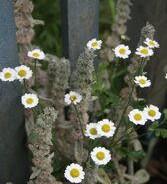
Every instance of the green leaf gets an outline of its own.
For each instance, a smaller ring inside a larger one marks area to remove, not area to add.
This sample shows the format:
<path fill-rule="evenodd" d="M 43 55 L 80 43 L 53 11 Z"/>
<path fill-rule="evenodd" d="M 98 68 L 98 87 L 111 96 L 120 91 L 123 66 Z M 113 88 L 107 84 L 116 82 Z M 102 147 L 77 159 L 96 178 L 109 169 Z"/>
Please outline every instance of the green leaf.
<path fill-rule="evenodd" d="M 165 139 L 166 137 L 167 139 L 167 129 L 165 128 L 159 128 L 159 126 L 158 122 L 156 122 L 152 124 L 149 128 L 150 131 L 155 133 L 156 137 L 161 137 Z"/>
<path fill-rule="evenodd" d="M 159 125 L 158 122 L 156 122 L 152 124 L 151 125 L 149 128 L 149 130 L 154 132 L 155 130 L 156 129 L 157 129 Z"/>
<path fill-rule="evenodd" d="M 160 129 L 160 136 L 163 138 L 167 138 L 167 129 Z"/>
<path fill-rule="evenodd" d="M 123 157 L 127 157 L 132 160 L 135 161 L 137 161 L 141 159 L 145 156 L 145 153 L 142 151 L 134 151 L 125 147 L 120 147 L 122 148 L 117 149 L 117 152 Z"/>
<path fill-rule="evenodd" d="M 134 161 L 137 161 L 141 159 L 145 156 L 145 153 L 142 151 L 132 151 L 128 154 L 128 158 L 129 158 Z"/>
<path fill-rule="evenodd" d="M 158 138 L 160 136 L 160 132 L 161 131 L 157 130 L 156 129 L 155 134 Z"/>

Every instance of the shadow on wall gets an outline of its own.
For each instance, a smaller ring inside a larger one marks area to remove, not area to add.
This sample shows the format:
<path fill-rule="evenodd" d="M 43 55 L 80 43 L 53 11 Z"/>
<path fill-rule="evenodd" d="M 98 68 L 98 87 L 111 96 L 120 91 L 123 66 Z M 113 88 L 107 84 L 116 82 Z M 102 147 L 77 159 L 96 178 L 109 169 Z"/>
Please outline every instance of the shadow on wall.
<path fill-rule="evenodd" d="M 166 52 L 167 44 L 167 33 L 166 35 L 167 27 L 167 1 L 161 0 L 142 0 L 138 1 L 136 0 L 131 0 L 133 4 L 131 8 L 131 15 L 132 19 L 128 23 L 128 35 L 131 39 L 130 44 L 131 50 L 135 50 L 139 40 L 141 28 L 145 25 L 147 21 L 152 24 L 155 28 L 156 32 L 155 33 L 154 39 L 158 41 L 160 45 L 160 49 L 156 50 L 154 57 L 152 57 L 148 64 L 146 68 L 148 78 L 152 81 L 152 86 L 148 89 L 141 92 L 143 97 L 147 99 L 147 103 L 157 105 L 161 109 L 167 108 L 167 100 L 166 96 L 167 92 L 167 81 L 165 78 L 165 73 L 167 73 L 167 69 L 165 72 L 165 65 L 167 68 L 167 50 Z M 167 144 L 165 141 L 159 140 L 155 148 L 151 159 L 148 166 L 148 169 L 151 174 L 152 178 L 149 184 L 166 184 L 167 180 L 165 172 L 167 167 L 166 166 L 166 162 L 167 158 L 165 149 Z"/>
<path fill-rule="evenodd" d="M 130 44 L 130 46 L 134 51 L 136 47 L 140 37 L 140 33 L 141 29 L 146 23 L 147 21 L 152 24 L 155 28 L 156 32 L 154 38 L 160 43 L 160 47 L 161 48 L 156 51 L 154 56 L 150 61 L 146 67 L 147 75 L 151 80 L 152 84 L 151 88 L 144 90 L 143 96 L 147 99 L 147 102 L 159 106 L 160 109 L 167 107 L 167 101 L 166 97 L 167 91 L 165 76 L 166 71 L 165 70 L 165 66 L 167 66 L 167 54 L 166 50 L 167 46 L 167 33 L 166 35 L 167 27 L 167 1 L 161 0 L 141 0 L 139 1 L 135 0 L 131 0 L 133 5 L 131 8 L 131 15 L 132 19 L 128 22 L 128 35 L 131 39 Z"/>

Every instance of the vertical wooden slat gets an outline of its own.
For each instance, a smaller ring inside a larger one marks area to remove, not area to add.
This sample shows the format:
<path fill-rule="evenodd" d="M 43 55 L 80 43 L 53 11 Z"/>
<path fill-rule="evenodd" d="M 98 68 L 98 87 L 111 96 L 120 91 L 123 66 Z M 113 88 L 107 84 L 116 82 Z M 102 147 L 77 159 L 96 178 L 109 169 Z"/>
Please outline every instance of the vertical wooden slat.
<path fill-rule="evenodd" d="M 19 81 L 13 82 L 4 82 L 0 81 L 0 183 L 2 184 L 10 181 L 16 184 L 25 184 L 29 176 L 28 157 L 27 150 L 25 144 L 24 114 L 23 108 L 20 102 L 21 96 L 21 87 Z M 13 0 L 0 0 L 0 70 L 6 67 L 14 67 L 19 65 L 17 50 L 16 40 L 15 36 L 16 32 L 15 28 L 13 10 Z"/>
<path fill-rule="evenodd" d="M 76 61 L 79 55 L 83 50 L 84 47 L 89 40 L 93 38 L 97 38 L 98 36 L 99 13 L 99 0 L 61 0 L 62 17 L 63 33 L 63 37 L 64 53 L 66 57 L 70 59 L 72 69 L 75 67 Z"/>
<path fill-rule="evenodd" d="M 130 48 L 135 49 L 137 44 L 140 33 L 141 28 L 148 22 L 152 24 L 155 28 L 155 40 L 159 41 L 160 47 L 160 48 L 155 50 L 155 52 L 154 56 L 149 59 L 151 60 L 147 65 L 145 71 L 148 71 L 147 76 L 151 81 L 152 84 L 150 88 L 143 90 L 142 91 L 143 96 L 146 100 L 148 104 L 152 104 L 156 105 L 161 109 L 162 109 L 167 106 L 167 97 L 166 99 L 167 89 L 166 84 L 165 73 L 164 69 L 167 65 L 167 54 L 166 50 L 167 44 L 167 36 L 166 32 L 167 28 L 167 8 L 166 10 L 167 5 L 167 1 L 159 0 L 160 1 L 154 0 L 142 0 L 138 1 L 134 0 L 131 0 L 131 1 L 133 5 L 131 8 L 131 15 L 132 19 L 128 22 L 128 36 L 131 38 L 130 43 Z M 160 89 L 162 90 L 157 90 Z"/>

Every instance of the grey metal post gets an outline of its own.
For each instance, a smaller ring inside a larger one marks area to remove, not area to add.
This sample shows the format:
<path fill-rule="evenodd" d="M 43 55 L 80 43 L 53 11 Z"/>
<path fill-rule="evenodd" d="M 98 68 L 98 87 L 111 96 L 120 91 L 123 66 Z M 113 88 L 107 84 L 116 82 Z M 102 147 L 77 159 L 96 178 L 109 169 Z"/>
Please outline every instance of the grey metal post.
<path fill-rule="evenodd" d="M 22 106 L 20 102 L 21 96 L 21 87 L 19 82 L 4 82 L 0 81 L 0 183 L 2 184 L 8 182 L 12 182 L 16 184 L 25 184 L 29 176 L 28 156 L 26 146 L 25 147 L 26 139 L 24 125 L 24 111 Z M 13 11 L 13 0 L 0 0 L 0 70 L 5 67 L 14 67 L 19 65 L 17 49 L 15 34 L 16 34 Z"/>
<path fill-rule="evenodd" d="M 99 0 L 60 0 L 61 4 L 62 14 L 62 19 L 63 31 L 62 29 L 63 35 L 63 41 L 64 51 L 65 57 L 69 58 L 71 63 L 72 68 L 74 68 L 76 63 L 76 61 L 79 55 L 83 50 L 84 47 L 89 40 L 93 38 L 97 38 L 98 37 L 99 17 Z"/>

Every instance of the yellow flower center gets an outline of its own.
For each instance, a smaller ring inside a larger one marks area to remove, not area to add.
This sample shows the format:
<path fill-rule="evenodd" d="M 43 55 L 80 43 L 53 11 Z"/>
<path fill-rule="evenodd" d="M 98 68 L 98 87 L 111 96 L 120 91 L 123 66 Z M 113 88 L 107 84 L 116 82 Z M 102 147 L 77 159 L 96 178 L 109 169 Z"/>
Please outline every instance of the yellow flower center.
<path fill-rule="evenodd" d="M 140 121 L 142 118 L 141 114 L 136 114 L 135 113 L 134 118 L 136 121 Z"/>
<path fill-rule="evenodd" d="M 108 132 L 112 129 L 111 128 L 108 124 L 104 124 L 102 127 L 102 131 L 107 133 Z"/>
<path fill-rule="evenodd" d="M 12 74 L 10 72 L 6 72 L 4 75 L 5 78 L 7 79 L 11 78 Z"/>
<path fill-rule="evenodd" d="M 119 50 L 120 55 L 121 54 L 125 54 L 126 53 L 126 49 L 122 48 Z"/>
<path fill-rule="evenodd" d="M 33 55 L 33 57 L 37 58 L 41 55 L 39 53 L 35 52 L 31 55 Z"/>
<path fill-rule="evenodd" d="M 148 115 L 152 117 L 154 117 L 156 114 L 155 110 L 152 110 L 152 109 L 148 111 Z"/>
<path fill-rule="evenodd" d="M 98 47 L 98 43 L 96 42 L 94 42 L 90 45 L 92 45 L 92 47 Z"/>
<path fill-rule="evenodd" d="M 104 152 L 101 151 L 97 153 L 96 156 L 99 160 L 103 160 L 105 157 L 105 156 Z"/>
<path fill-rule="evenodd" d="M 72 95 L 71 94 L 70 99 L 72 102 L 76 100 L 78 98 L 74 95 Z"/>
<path fill-rule="evenodd" d="M 139 82 L 141 84 L 146 84 L 146 80 L 144 79 L 140 79 Z"/>
<path fill-rule="evenodd" d="M 97 135 L 97 131 L 96 128 L 91 128 L 90 130 L 90 134 L 95 135 Z"/>
<path fill-rule="evenodd" d="M 27 73 L 26 71 L 22 69 L 23 70 L 18 71 L 18 75 L 21 77 L 25 77 Z"/>
<path fill-rule="evenodd" d="M 152 39 L 150 42 L 149 40 L 149 44 L 153 46 L 155 45 L 155 43 Z"/>
<path fill-rule="evenodd" d="M 145 55 L 149 54 L 148 53 L 148 49 L 144 48 L 145 49 L 141 49 L 140 53 L 144 54 Z"/>
<path fill-rule="evenodd" d="M 32 104 L 33 103 L 33 99 L 32 98 L 28 98 L 27 100 L 26 98 L 26 103 L 28 104 Z"/>
<path fill-rule="evenodd" d="M 74 178 L 79 177 L 80 173 L 78 169 L 73 169 L 70 171 L 70 175 Z"/>

